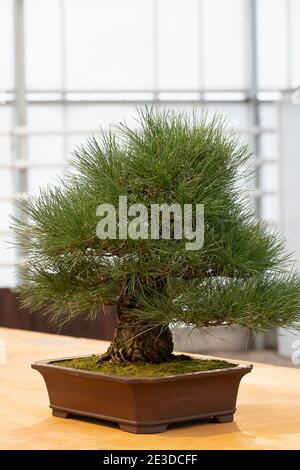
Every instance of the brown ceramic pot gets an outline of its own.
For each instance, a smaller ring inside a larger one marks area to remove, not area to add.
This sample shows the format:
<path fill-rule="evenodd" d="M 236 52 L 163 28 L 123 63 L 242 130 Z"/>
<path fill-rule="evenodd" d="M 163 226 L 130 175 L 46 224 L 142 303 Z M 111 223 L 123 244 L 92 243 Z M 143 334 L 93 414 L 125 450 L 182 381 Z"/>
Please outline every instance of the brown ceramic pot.
<path fill-rule="evenodd" d="M 55 365 L 52 362 L 71 358 L 39 361 L 31 366 L 41 373 L 46 383 L 53 415 L 64 418 L 79 415 L 117 422 L 123 431 L 135 433 L 156 433 L 165 431 L 170 424 L 210 418 L 219 423 L 223 423 L 233 421 L 239 384 L 242 377 L 251 371 L 252 365 L 239 365 L 231 368 L 169 376 L 153 378 L 129 378 L 73 369 Z"/>

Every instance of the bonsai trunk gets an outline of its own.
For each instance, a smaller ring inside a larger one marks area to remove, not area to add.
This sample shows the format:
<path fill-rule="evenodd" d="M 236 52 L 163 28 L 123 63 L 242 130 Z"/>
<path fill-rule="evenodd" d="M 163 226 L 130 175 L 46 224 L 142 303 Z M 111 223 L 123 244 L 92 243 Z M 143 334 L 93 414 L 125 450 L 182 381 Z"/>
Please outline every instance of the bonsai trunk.
<path fill-rule="evenodd" d="M 118 325 L 115 331 L 113 339 L 107 351 L 100 357 L 99 362 L 109 361 L 114 362 L 138 362 L 161 363 L 172 359 L 173 346 L 172 333 L 168 327 L 162 330 L 160 327 L 150 328 L 145 325 L 135 325 L 128 321 L 128 316 L 119 314 L 118 318 L 119 320 Z"/>

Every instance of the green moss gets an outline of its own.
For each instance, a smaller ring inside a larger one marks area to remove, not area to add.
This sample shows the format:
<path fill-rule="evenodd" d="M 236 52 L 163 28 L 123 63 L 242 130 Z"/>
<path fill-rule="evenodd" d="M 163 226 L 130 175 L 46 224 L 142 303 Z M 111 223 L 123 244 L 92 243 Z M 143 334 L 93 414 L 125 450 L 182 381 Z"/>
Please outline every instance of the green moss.
<path fill-rule="evenodd" d="M 106 362 L 98 364 L 99 356 L 93 354 L 92 356 L 67 360 L 63 361 L 53 362 L 53 364 L 65 367 L 89 371 L 104 374 L 131 377 L 158 377 L 189 373 L 234 367 L 237 365 L 225 361 L 219 360 L 197 359 L 191 358 L 188 360 L 172 360 L 161 364 L 139 363 L 112 363 Z"/>

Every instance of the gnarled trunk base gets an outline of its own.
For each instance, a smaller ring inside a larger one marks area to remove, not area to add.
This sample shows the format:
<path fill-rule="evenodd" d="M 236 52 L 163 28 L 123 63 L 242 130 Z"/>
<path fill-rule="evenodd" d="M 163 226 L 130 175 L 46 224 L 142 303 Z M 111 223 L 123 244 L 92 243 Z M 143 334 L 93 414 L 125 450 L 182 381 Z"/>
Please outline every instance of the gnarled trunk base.
<path fill-rule="evenodd" d="M 145 326 L 140 326 L 129 325 L 127 320 L 121 315 L 119 318 L 119 324 L 115 332 L 112 342 L 107 351 L 100 357 L 99 362 L 109 361 L 114 362 L 137 362 L 160 363 L 165 362 L 173 358 L 173 345 L 172 334 L 169 328 L 161 329 L 160 327 L 149 329 Z"/>

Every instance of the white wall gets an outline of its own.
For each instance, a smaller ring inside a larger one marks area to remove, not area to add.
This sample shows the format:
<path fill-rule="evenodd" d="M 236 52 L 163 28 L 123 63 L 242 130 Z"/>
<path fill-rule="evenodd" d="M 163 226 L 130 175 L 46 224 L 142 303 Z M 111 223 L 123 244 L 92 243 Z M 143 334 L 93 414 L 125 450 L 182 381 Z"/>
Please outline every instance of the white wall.
<path fill-rule="evenodd" d="M 280 147 L 280 229 L 284 234 L 289 251 L 293 252 L 296 263 L 296 268 L 300 269 L 300 103 L 296 104 L 297 98 L 297 94 L 286 93 L 283 100 L 279 105 L 279 125 Z M 295 330 L 286 331 L 280 328 L 278 337 L 279 351 L 281 355 L 291 357 L 297 345 L 296 341 L 300 339 L 300 333 Z"/>

